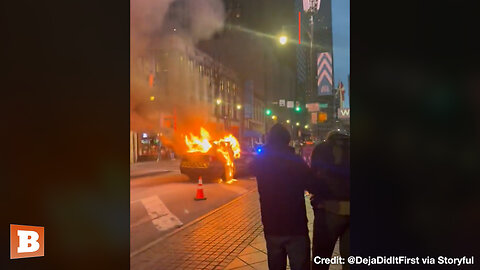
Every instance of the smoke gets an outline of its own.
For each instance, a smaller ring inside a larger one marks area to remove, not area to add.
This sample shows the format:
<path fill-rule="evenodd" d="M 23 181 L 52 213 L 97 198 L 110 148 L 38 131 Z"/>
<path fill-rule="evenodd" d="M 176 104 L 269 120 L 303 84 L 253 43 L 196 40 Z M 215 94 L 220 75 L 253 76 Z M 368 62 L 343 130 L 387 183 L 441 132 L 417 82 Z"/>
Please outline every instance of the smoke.
<path fill-rule="evenodd" d="M 134 56 L 141 54 L 150 49 L 168 48 L 186 51 L 200 41 L 209 39 L 218 31 L 223 29 L 225 17 L 225 9 L 222 0 L 131 0 L 131 46 Z M 174 43 L 166 41 L 173 39 L 177 40 Z"/>
<path fill-rule="evenodd" d="M 225 17 L 225 13 L 223 3 L 218 0 L 190 0 L 188 7 L 190 13 L 193 14 L 198 14 L 198 15 L 191 17 L 191 24 L 190 31 L 192 35 L 194 43 L 203 40 L 210 39 L 214 33 L 222 29 Z"/>
<path fill-rule="evenodd" d="M 196 44 L 200 41 L 209 39 L 217 32 L 223 29 L 225 17 L 225 10 L 222 0 L 131 0 L 131 108 L 131 121 L 133 130 L 154 130 L 159 124 L 161 115 L 171 114 L 175 111 L 177 118 L 177 133 L 193 132 L 192 128 L 199 131 L 200 125 L 206 125 L 209 108 L 203 108 L 197 100 L 201 97 L 191 95 L 193 89 L 197 89 L 208 84 L 200 78 L 198 72 L 176 72 L 168 68 L 168 72 L 158 74 L 160 80 L 168 80 L 170 89 L 160 89 L 160 91 L 168 92 L 168 96 L 163 94 L 157 97 L 154 102 L 149 102 L 149 97 L 154 94 L 152 88 L 148 87 L 147 72 L 152 72 L 156 69 L 153 64 L 147 64 L 149 70 L 145 70 L 145 63 L 140 62 L 141 56 L 148 55 L 151 50 L 175 51 L 187 56 L 193 54 Z"/>
<path fill-rule="evenodd" d="M 152 42 L 161 29 L 167 12 L 171 3 L 176 0 L 131 0 L 131 23 L 131 46 L 133 57 L 137 56 L 139 53 L 143 52 L 149 47 L 153 46 Z"/>

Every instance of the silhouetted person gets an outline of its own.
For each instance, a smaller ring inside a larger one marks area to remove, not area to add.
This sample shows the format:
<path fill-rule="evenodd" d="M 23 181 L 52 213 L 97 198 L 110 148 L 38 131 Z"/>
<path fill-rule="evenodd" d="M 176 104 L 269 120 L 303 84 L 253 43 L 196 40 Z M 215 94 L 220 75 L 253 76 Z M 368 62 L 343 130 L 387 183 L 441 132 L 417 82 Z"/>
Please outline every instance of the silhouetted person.
<path fill-rule="evenodd" d="M 310 241 L 308 233 L 306 210 L 304 192 L 307 188 L 307 183 L 313 176 L 309 168 L 300 156 L 295 155 L 294 149 L 289 146 L 290 135 L 287 129 L 280 124 L 276 124 L 271 129 L 267 138 L 267 143 L 252 165 L 252 170 L 257 179 L 262 219 L 267 248 L 269 270 L 279 270 L 286 269 L 287 255 L 292 270 L 305 270 L 310 269 Z"/>
<path fill-rule="evenodd" d="M 326 141 L 316 146 L 312 154 L 311 165 L 313 171 L 316 177 L 312 191 L 312 206 L 314 210 L 314 221 L 313 244 L 312 257 L 315 262 L 315 255 L 324 258 L 331 258 L 336 242 L 340 237 L 340 253 L 343 258 L 347 259 L 349 255 L 350 213 L 350 137 L 348 133 L 338 130 L 333 130 L 327 136 Z M 330 269 L 328 264 L 318 264 L 312 263 L 312 269 Z M 349 268 L 348 263 L 341 266 L 344 270 Z"/>

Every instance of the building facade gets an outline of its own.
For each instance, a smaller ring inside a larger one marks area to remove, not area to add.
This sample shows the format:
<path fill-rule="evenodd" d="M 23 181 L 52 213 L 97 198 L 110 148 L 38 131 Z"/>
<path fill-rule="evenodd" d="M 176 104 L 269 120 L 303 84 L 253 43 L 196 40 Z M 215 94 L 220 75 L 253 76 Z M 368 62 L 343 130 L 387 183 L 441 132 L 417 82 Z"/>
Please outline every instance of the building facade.
<path fill-rule="evenodd" d="M 182 133 L 195 132 L 202 126 L 208 127 L 212 132 L 227 132 L 239 136 L 242 117 L 242 88 L 235 73 L 196 48 L 192 47 L 185 50 L 165 49 L 151 50 L 140 56 L 135 63 L 131 94 L 132 103 L 131 108 L 131 162 L 146 159 L 152 159 L 154 154 L 159 152 L 159 147 L 163 146 L 175 151 L 175 142 Z"/>

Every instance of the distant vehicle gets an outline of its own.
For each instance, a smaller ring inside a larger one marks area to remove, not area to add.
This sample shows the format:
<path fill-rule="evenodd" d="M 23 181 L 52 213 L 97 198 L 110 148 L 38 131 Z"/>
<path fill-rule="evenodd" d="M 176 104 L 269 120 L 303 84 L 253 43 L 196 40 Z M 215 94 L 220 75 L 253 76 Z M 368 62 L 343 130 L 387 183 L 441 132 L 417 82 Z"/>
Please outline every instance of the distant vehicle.
<path fill-rule="evenodd" d="M 256 154 L 257 155 L 262 153 L 263 151 L 263 149 L 264 145 L 262 144 L 256 144 L 255 148 L 254 149 L 254 154 Z"/>
<path fill-rule="evenodd" d="M 244 151 L 246 152 L 241 152 L 241 155 L 239 159 L 235 159 L 234 161 L 235 167 L 235 177 L 249 176 L 251 173 L 249 169 L 250 168 L 250 164 L 254 161 L 255 157 L 259 153 L 256 151 Z"/>

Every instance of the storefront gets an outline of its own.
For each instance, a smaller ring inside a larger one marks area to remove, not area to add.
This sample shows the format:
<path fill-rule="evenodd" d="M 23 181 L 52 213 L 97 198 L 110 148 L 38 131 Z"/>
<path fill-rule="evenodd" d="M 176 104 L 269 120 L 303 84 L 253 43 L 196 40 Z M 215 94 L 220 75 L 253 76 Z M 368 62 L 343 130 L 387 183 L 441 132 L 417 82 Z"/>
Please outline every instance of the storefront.
<path fill-rule="evenodd" d="M 156 160 L 160 157 L 161 153 L 161 148 L 162 146 L 158 135 L 144 132 L 143 133 L 139 133 L 138 140 L 138 161 L 147 161 Z"/>

